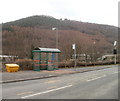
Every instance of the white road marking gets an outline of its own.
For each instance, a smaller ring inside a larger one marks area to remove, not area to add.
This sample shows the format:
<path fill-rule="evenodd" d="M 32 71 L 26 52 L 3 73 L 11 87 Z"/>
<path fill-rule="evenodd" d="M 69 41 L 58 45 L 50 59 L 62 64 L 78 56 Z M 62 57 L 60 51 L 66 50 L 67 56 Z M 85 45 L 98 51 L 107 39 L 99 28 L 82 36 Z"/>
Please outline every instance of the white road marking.
<path fill-rule="evenodd" d="M 73 85 L 69 85 L 62 87 L 50 90 L 43 92 L 38 93 L 29 95 L 27 96 L 21 97 L 22 99 L 27 98 L 34 96 L 43 94 L 55 91 L 66 88 L 71 87 Z"/>
<path fill-rule="evenodd" d="M 95 78 L 87 80 L 87 82 L 95 80 L 106 76 L 107 75 L 105 75 Z"/>

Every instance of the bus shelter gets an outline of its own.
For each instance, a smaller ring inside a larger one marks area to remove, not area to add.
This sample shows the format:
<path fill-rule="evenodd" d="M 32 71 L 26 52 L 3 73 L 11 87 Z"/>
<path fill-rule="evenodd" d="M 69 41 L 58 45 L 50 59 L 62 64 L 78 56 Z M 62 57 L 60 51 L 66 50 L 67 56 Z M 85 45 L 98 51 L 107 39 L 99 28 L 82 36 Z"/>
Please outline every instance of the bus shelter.
<path fill-rule="evenodd" d="M 51 70 L 58 69 L 58 54 L 62 52 L 58 49 L 50 48 L 43 48 L 37 47 L 39 48 L 36 48 L 32 51 L 33 55 L 34 67 L 34 71 L 47 70 Z"/>

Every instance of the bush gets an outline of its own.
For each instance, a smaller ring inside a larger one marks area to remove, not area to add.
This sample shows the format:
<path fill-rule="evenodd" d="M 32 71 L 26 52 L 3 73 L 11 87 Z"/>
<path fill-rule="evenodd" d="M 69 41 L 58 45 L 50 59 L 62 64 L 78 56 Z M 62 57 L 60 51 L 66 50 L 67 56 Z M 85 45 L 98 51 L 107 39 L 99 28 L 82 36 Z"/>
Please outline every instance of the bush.
<path fill-rule="evenodd" d="M 67 61 L 60 62 L 58 65 L 60 69 L 61 68 L 69 67 L 69 68 L 74 66 L 74 61 L 69 60 Z"/>
<path fill-rule="evenodd" d="M 0 70 L 1 72 L 5 72 L 6 70 L 5 63 L 2 63 L 1 67 L 0 65 Z"/>
<path fill-rule="evenodd" d="M 77 61 L 77 65 L 75 66 L 79 67 L 83 66 L 81 67 L 88 66 L 94 66 L 97 65 L 95 66 L 100 65 L 107 65 L 114 64 L 114 62 L 113 61 L 107 62 L 108 61 L 100 62 L 89 63 L 81 62 Z M 74 61 L 72 60 L 69 60 L 61 62 L 58 64 L 59 68 L 67 68 L 65 67 L 71 68 L 69 67 L 74 67 Z"/>
<path fill-rule="evenodd" d="M 20 69 L 18 70 L 33 70 L 33 61 L 30 59 L 18 59 L 14 62 L 20 66 Z"/>

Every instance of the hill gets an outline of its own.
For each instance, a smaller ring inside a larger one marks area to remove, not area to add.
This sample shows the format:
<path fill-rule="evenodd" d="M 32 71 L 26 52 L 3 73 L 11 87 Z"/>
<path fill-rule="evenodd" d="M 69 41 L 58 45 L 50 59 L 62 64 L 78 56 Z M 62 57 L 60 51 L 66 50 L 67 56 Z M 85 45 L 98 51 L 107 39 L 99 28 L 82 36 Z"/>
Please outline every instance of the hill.
<path fill-rule="evenodd" d="M 16 55 L 17 55 L 20 57 L 30 57 L 31 51 L 34 47 L 50 47 L 54 48 L 55 47 L 56 39 L 56 31 L 53 31 L 52 28 L 54 27 L 58 28 L 58 35 L 59 40 L 58 45 L 59 46 L 58 48 L 62 50 L 63 54 L 65 54 L 65 57 L 66 59 L 71 57 L 72 52 L 71 45 L 74 43 L 78 44 L 77 45 L 77 53 L 79 54 L 84 53 L 88 54 L 92 56 L 93 52 L 95 53 L 93 54 L 99 54 L 95 56 L 99 57 L 101 55 L 105 54 L 112 53 L 113 45 L 114 40 L 117 40 L 118 35 L 118 31 L 117 27 L 113 26 L 90 23 L 78 21 L 69 20 L 67 19 L 63 20 L 54 18 L 49 16 L 45 16 L 43 15 L 41 16 L 33 16 L 14 21 L 6 23 L 3 24 L 3 54 Z"/>

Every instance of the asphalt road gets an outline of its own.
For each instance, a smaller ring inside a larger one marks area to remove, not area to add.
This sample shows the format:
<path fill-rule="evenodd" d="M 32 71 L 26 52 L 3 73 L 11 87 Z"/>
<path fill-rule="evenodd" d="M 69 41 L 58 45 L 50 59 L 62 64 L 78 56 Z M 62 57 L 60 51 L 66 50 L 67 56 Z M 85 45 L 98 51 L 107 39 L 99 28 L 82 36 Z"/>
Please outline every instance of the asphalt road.
<path fill-rule="evenodd" d="M 3 99 L 118 99 L 118 68 L 117 66 L 113 66 L 112 68 L 103 69 L 101 70 L 91 71 L 83 73 L 79 73 L 67 75 L 65 75 L 58 77 L 49 78 L 36 80 L 32 80 L 20 82 L 4 84 L 2 84 L 3 91 L 2 89 Z"/>

